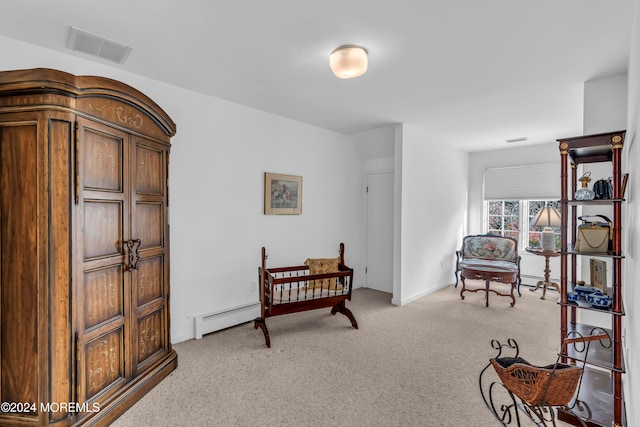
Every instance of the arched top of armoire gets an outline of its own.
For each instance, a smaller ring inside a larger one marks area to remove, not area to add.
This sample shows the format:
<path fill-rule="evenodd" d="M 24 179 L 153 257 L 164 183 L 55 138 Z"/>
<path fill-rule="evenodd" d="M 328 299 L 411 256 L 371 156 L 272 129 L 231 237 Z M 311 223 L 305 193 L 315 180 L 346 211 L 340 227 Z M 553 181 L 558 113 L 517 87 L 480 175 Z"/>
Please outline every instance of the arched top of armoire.
<path fill-rule="evenodd" d="M 176 125 L 166 112 L 145 94 L 126 84 L 106 77 L 88 76 L 78 76 L 58 70 L 41 68 L 0 72 L 0 96 L 13 95 L 10 107 L 18 110 L 39 104 L 70 109 L 119 124 L 131 130 L 158 136 L 170 138 L 176 134 Z M 9 107 L 4 103 L 0 100 L 0 107 Z"/>

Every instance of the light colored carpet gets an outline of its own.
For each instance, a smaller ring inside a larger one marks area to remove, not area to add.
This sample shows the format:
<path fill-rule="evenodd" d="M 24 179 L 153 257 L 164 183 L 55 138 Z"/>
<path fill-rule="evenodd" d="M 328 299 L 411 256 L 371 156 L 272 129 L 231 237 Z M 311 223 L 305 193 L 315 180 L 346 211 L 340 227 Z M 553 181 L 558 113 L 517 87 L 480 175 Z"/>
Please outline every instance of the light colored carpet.
<path fill-rule="evenodd" d="M 465 293 L 465 300 L 460 299 L 458 289 L 449 286 L 402 307 L 390 305 L 390 294 L 367 289 L 356 289 L 348 306 L 354 313 L 360 329 L 352 328 L 347 318 L 339 314 L 332 316 L 329 308 L 266 319 L 273 345 L 270 349 L 265 346 L 263 334 L 248 323 L 175 345 L 179 362 L 178 368 L 112 425 L 117 427 L 166 426 L 470 426 L 478 427 L 500 425 L 483 403 L 478 387 L 478 375 L 495 353 L 490 344 L 492 338 L 504 342 L 513 337 L 520 344 L 521 355 L 532 363 L 542 365 L 555 362 L 560 340 L 557 292 L 548 291 L 546 300 L 540 300 L 541 290 L 532 293 L 525 286 L 513 309 L 509 304 L 510 299 L 491 294 L 489 308 L 484 306 L 484 293 Z M 468 285 L 481 285 L 468 280 Z"/>

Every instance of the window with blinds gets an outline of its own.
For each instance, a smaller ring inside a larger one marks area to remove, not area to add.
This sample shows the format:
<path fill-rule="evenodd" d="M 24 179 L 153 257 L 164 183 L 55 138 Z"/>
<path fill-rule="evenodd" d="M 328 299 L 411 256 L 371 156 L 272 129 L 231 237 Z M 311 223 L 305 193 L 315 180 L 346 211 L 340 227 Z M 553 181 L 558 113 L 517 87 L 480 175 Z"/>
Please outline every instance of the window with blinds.
<path fill-rule="evenodd" d="M 531 199 L 560 199 L 560 163 L 558 162 L 540 164 L 486 169 L 484 172 L 484 182 L 483 184 L 484 200 L 508 200 Z"/>
<path fill-rule="evenodd" d="M 484 232 L 494 234 L 512 237 L 517 239 L 521 248 L 529 246 L 539 246 L 541 234 L 541 227 L 532 227 L 530 223 L 538 210 L 545 206 L 552 206 L 559 209 L 558 200 L 560 196 L 560 164 L 555 162 L 540 164 L 486 169 L 484 173 L 483 193 L 484 203 Z"/>

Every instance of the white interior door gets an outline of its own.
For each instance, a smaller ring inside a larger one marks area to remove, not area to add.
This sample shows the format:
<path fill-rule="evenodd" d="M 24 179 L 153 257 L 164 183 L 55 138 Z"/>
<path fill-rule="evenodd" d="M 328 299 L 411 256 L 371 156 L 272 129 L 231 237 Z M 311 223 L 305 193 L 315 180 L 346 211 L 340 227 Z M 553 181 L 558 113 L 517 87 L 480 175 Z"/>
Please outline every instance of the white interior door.
<path fill-rule="evenodd" d="M 390 293 L 393 292 L 393 202 L 393 171 L 383 173 L 372 173 L 367 176 L 367 244 L 366 287 Z"/>

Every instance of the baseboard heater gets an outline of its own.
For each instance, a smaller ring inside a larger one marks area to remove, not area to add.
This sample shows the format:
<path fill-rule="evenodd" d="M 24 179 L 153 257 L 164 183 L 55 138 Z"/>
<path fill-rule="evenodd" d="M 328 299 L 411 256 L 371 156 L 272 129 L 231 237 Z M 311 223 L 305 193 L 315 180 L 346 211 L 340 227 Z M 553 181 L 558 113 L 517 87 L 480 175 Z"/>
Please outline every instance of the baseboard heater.
<path fill-rule="evenodd" d="M 536 283 L 541 280 L 545 280 L 544 279 L 543 277 L 534 276 L 536 275 L 521 274 L 521 279 L 523 283 L 521 284 L 529 286 L 535 286 Z M 533 283 L 532 285 L 529 283 Z"/>
<path fill-rule="evenodd" d="M 522 284 L 522 285 L 531 286 L 536 286 L 536 285 L 538 281 L 542 281 L 545 279 L 542 277 L 533 275 L 521 274 Z M 551 277 L 550 280 L 551 282 L 560 283 L 560 279 Z"/>
<path fill-rule="evenodd" d="M 195 339 L 201 339 L 203 335 L 227 328 L 233 326 L 253 320 L 260 315 L 260 303 L 256 302 L 239 306 L 229 309 L 222 310 L 217 312 L 196 316 L 194 319 L 194 335 Z"/>

